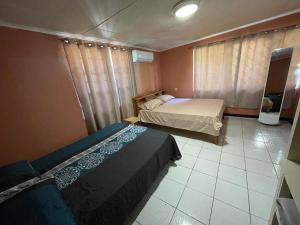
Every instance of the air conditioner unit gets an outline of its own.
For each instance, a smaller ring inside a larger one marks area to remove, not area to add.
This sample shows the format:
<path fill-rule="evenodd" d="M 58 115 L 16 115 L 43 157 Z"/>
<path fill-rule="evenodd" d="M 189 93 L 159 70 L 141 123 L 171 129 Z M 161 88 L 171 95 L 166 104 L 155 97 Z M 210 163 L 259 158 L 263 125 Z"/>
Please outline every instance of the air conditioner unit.
<path fill-rule="evenodd" d="M 133 62 L 152 62 L 154 57 L 153 52 L 143 51 L 137 50 L 133 50 L 132 52 Z"/>

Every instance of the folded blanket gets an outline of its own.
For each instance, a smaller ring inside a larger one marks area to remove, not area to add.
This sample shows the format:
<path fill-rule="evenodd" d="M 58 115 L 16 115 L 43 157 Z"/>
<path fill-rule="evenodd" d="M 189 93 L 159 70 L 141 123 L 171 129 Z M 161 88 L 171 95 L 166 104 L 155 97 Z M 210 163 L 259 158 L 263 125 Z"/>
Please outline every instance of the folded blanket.
<path fill-rule="evenodd" d="M 281 224 L 286 225 L 300 225 L 300 215 L 295 204 L 294 200 L 289 198 L 280 198 L 276 200 L 277 206 L 277 208 L 280 216 L 280 220 Z"/>

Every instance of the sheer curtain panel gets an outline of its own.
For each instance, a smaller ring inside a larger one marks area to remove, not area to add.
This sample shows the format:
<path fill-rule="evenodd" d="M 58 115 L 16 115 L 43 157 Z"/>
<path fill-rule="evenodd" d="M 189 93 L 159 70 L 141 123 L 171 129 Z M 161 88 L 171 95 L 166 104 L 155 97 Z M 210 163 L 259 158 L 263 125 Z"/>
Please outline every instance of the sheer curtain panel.
<path fill-rule="evenodd" d="M 238 75 L 238 80 L 236 88 L 236 106 L 242 108 L 250 108 L 255 109 L 260 107 L 263 92 L 268 74 L 269 67 L 272 51 L 273 49 L 280 48 L 282 45 L 284 37 L 284 32 L 273 32 L 275 33 L 261 34 L 249 37 L 243 39 L 239 64 Z"/>
<path fill-rule="evenodd" d="M 132 97 L 136 96 L 136 91 L 133 66 L 131 55 L 131 51 L 124 49 L 111 49 L 111 55 L 113 71 L 115 77 L 118 90 L 120 105 L 121 113 L 123 118 L 130 117 L 134 115 L 132 101 Z"/>
<path fill-rule="evenodd" d="M 84 45 L 80 45 L 80 49 L 87 76 L 88 85 L 89 85 L 93 102 L 95 114 L 99 127 L 101 128 L 115 122 L 120 120 L 120 118 L 117 101 L 115 101 L 114 94 L 113 85 L 107 62 L 109 59 L 106 53 L 106 48 L 101 48 L 97 45 L 90 46 L 86 44 L 82 44 Z"/>
<path fill-rule="evenodd" d="M 97 129 L 96 121 L 94 117 L 94 111 L 92 105 L 92 103 L 90 97 L 90 92 L 87 80 L 87 78 L 82 59 L 78 45 L 75 43 L 71 43 L 67 44 L 64 44 L 64 48 L 69 66 L 72 78 L 84 115 L 88 132 L 91 133 L 95 132 Z"/>
<path fill-rule="evenodd" d="M 64 47 L 71 70 L 71 72 L 80 101 L 81 102 L 86 119 L 87 126 L 90 132 L 97 130 L 115 122 L 120 121 L 120 114 L 114 91 L 110 72 L 107 61 L 109 60 L 105 48 L 101 48 L 95 44 L 89 45 L 85 44 L 65 43 Z"/>
<path fill-rule="evenodd" d="M 225 100 L 225 106 L 234 107 L 256 109 L 260 107 L 263 92 L 267 77 L 272 51 L 277 48 L 295 47 L 299 46 L 300 28 L 293 29 L 254 35 L 211 45 L 198 47 L 194 49 L 194 96 L 202 98 L 220 98 Z M 291 68 L 295 67 L 295 62 L 291 61 Z"/>
<path fill-rule="evenodd" d="M 234 93 L 237 77 L 237 65 L 239 60 L 240 42 L 239 40 L 233 41 L 224 42 L 208 46 L 201 47 L 194 50 L 194 97 L 201 98 L 219 98 L 224 99 L 227 106 L 233 106 L 235 98 L 235 91 Z"/>

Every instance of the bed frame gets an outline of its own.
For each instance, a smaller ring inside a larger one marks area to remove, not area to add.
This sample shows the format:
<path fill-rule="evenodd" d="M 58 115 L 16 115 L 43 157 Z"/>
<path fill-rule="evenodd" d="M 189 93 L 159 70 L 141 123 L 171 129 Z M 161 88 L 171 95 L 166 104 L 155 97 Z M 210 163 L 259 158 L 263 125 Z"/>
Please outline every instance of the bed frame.
<path fill-rule="evenodd" d="M 132 99 L 134 110 L 135 117 L 136 115 L 137 117 L 141 108 L 139 106 L 149 100 L 154 99 L 161 95 L 165 94 L 165 92 L 164 90 L 160 90 L 158 91 L 152 92 L 134 97 Z M 213 141 L 216 145 L 220 145 L 221 139 L 219 134 L 219 136 L 215 136 L 207 134 L 204 134 L 210 136 L 213 140 Z M 200 133 L 199 131 L 198 133 Z"/>
<path fill-rule="evenodd" d="M 139 106 L 149 100 L 154 99 L 159 96 L 164 94 L 165 92 L 164 90 L 160 90 L 158 91 L 152 92 L 145 94 L 137 96 L 136 96 L 133 98 L 132 99 L 134 110 L 134 115 L 137 116 L 138 116 L 140 108 Z"/>

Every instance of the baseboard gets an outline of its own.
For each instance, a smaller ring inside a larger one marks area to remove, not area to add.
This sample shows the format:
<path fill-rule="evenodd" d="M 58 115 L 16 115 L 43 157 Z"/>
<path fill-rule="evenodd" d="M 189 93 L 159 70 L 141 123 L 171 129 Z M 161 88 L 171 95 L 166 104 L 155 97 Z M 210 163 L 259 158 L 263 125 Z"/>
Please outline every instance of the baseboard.
<path fill-rule="evenodd" d="M 258 118 L 258 115 L 250 115 L 240 114 L 236 114 L 224 113 L 225 116 L 232 116 L 237 117 L 252 118 Z"/>

